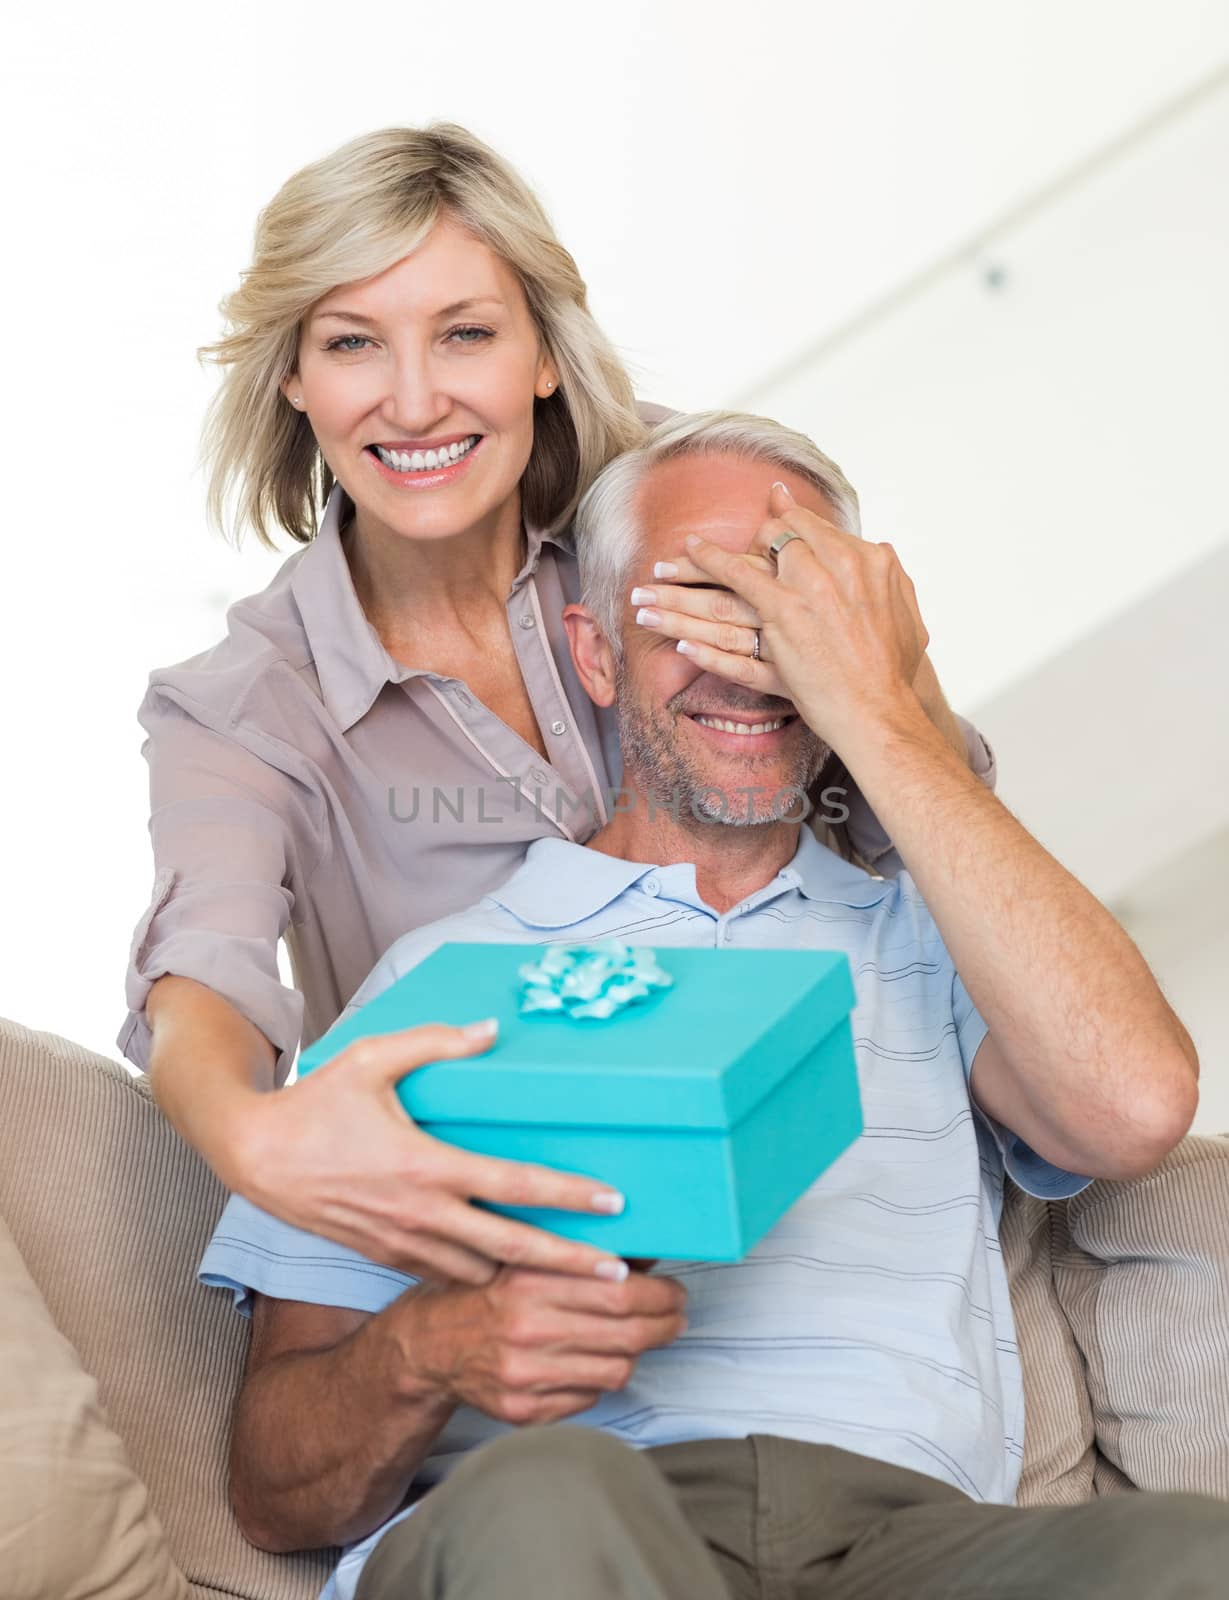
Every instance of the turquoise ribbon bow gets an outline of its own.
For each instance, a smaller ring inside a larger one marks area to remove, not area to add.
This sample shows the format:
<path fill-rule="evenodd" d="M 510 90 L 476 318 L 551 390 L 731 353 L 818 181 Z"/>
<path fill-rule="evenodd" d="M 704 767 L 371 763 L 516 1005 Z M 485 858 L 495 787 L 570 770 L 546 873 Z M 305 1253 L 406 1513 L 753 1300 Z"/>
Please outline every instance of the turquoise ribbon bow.
<path fill-rule="evenodd" d="M 611 940 L 589 945 L 549 947 L 538 961 L 520 965 L 520 1013 L 564 1013 L 573 1018 L 605 1020 L 656 991 L 673 985 L 673 977 L 659 966 L 655 951 Z"/>

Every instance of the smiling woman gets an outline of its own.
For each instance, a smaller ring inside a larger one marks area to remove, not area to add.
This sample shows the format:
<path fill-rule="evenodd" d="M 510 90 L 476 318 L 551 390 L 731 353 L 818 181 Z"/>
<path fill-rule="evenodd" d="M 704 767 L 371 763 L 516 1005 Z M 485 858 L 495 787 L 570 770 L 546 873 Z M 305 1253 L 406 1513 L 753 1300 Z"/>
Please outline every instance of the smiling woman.
<path fill-rule="evenodd" d="M 571 522 L 579 499 L 605 464 L 643 441 L 655 408 L 636 406 L 628 377 L 588 311 L 585 283 L 534 197 L 507 163 L 461 127 L 444 124 L 371 133 L 292 176 L 260 215 L 253 262 L 223 307 L 229 327 L 207 353 L 223 370 L 208 426 L 211 513 L 272 545 L 277 528 L 298 544 L 267 588 L 230 608 L 227 635 L 206 653 L 153 672 L 139 713 L 150 771 L 155 888 L 133 937 L 120 1049 L 150 1075 L 160 1106 L 233 1191 L 284 1220 L 415 1275 L 485 1283 L 504 1261 L 572 1274 L 626 1275 L 624 1262 L 470 1203 L 474 1200 L 608 1212 L 622 1202 L 588 1178 L 476 1157 L 429 1139 L 403 1114 L 391 1086 L 416 1065 L 489 1047 L 489 1029 L 424 1028 L 353 1048 L 284 1095 L 296 1048 L 321 1036 L 397 937 L 467 906 L 509 877 L 536 838 L 587 840 L 607 819 L 605 798 L 621 776 L 616 718 L 585 694 L 568 646 L 562 614 L 580 595 Z M 853 792 L 849 828 L 856 848 L 886 860 L 890 845 Z M 399 786 L 458 794 L 456 810 L 392 804 Z M 935 719 L 954 726 L 936 683 L 918 689 Z M 729 595 L 714 588 L 693 619 L 708 627 Z M 276 952 L 286 940 L 296 986 L 279 981 Z"/>
<path fill-rule="evenodd" d="M 308 318 L 298 349 L 297 370 L 283 379 L 282 391 L 307 413 L 322 457 L 336 481 L 361 483 L 370 503 L 369 538 L 375 522 L 398 543 L 453 537 L 461 528 L 514 552 L 518 545 L 520 511 L 516 491 L 533 449 L 534 418 L 525 396 L 547 400 L 559 383 L 555 366 L 544 348 L 514 271 L 467 228 L 445 215 L 412 254 L 366 282 L 342 287 L 321 299 Z M 443 392 L 450 400 L 446 430 L 436 429 Z M 449 303 L 459 283 L 472 292 Z"/>

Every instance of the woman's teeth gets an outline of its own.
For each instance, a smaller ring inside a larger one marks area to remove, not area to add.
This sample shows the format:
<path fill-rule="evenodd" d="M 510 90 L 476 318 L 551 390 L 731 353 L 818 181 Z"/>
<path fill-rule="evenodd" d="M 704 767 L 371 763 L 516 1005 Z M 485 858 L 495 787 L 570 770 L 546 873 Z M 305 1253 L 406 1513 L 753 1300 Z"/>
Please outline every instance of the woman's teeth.
<path fill-rule="evenodd" d="M 788 719 L 784 717 L 755 724 L 749 724 L 706 716 L 697 716 L 693 719 L 706 726 L 733 733 L 744 734 L 756 734 L 774 731 L 784 725 Z"/>
<path fill-rule="evenodd" d="M 481 435 L 475 435 L 435 450 L 406 452 L 390 451 L 378 445 L 372 447 L 382 463 L 392 470 L 403 473 L 433 470 L 453 464 L 468 452 L 480 439 Z"/>

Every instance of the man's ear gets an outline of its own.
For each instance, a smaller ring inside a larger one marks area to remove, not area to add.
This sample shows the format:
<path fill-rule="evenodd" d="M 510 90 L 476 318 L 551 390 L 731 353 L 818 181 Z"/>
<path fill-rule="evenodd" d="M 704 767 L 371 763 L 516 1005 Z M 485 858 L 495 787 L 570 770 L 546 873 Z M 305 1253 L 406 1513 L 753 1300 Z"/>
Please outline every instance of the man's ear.
<path fill-rule="evenodd" d="M 585 690 L 597 706 L 608 707 L 614 704 L 616 665 L 613 652 L 595 617 L 587 607 L 575 603 L 565 606 L 562 616 L 568 635 L 572 659 Z"/>

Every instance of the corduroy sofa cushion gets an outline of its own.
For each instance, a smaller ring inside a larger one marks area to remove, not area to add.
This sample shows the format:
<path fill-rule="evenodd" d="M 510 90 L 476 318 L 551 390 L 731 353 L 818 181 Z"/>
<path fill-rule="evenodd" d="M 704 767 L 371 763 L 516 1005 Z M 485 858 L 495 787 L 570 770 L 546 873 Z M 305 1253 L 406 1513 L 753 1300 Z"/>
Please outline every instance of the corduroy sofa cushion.
<path fill-rule="evenodd" d="M 1229 1500 L 1229 1136 L 1188 1136 L 1149 1175 L 1125 1182 L 1100 1181 L 1055 1211 L 1054 1287 L 1084 1358 L 1100 1457 L 1095 1484 L 1098 1494 L 1123 1487 L 1194 1492 Z"/>
<path fill-rule="evenodd" d="M 1052 1269 L 1054 1214 L 1062 1211 L 1062 1204 L 1049 1204 L 1026 1193 L 1007 1180 L 1000 1229 L 1000 1242 L 1007 1274 L 1023 1375 L 1025 1410 L 1024 1456 L 1016 1503 L 1025 1506 L 1075 1505 L 1092 1498 L 1097 1460 L 1092 1409 L 1086 1385 L 1083 1358 L 1056 1295 Z"/>
<path fill-rule="evenodd" d="M 6 1600 L 184 1600 L 188 1587 L 174 1564 L 145 1487 L 132 1468 L 123 1445 L 101 1412 L 96 1382 L 82 1368 L 74 1350 L 55 1325 L 8 1229 L 0 1220 L 0 1588 Z"/>
<path fill-rule="evenodd" d="M 237 1596 L 244 1600 L 315 1600 L 337 1556 L 335 1550 L 280 1556 L 256 1550 L 243 1539 L 226 1499 L 226 1455 L 230 1413 L 246 1356 L 247 1327 L 227 1299 L 197 1285 L 194 1273 L 226 1196 L 207 1166 L 180 1140 L 151 1098 L 147 1079 L 133 1078 L 122 1066 L 61 1037 L 0 1019 L 0 1211 L 55 1324 L 97 1383 L 101 1405 L 149 1495 L 171 1553 L 193 1596 Z M 87 1487 L 65 1471 L 57 1522 L 67 1531 L 90 1518 Z"/>

